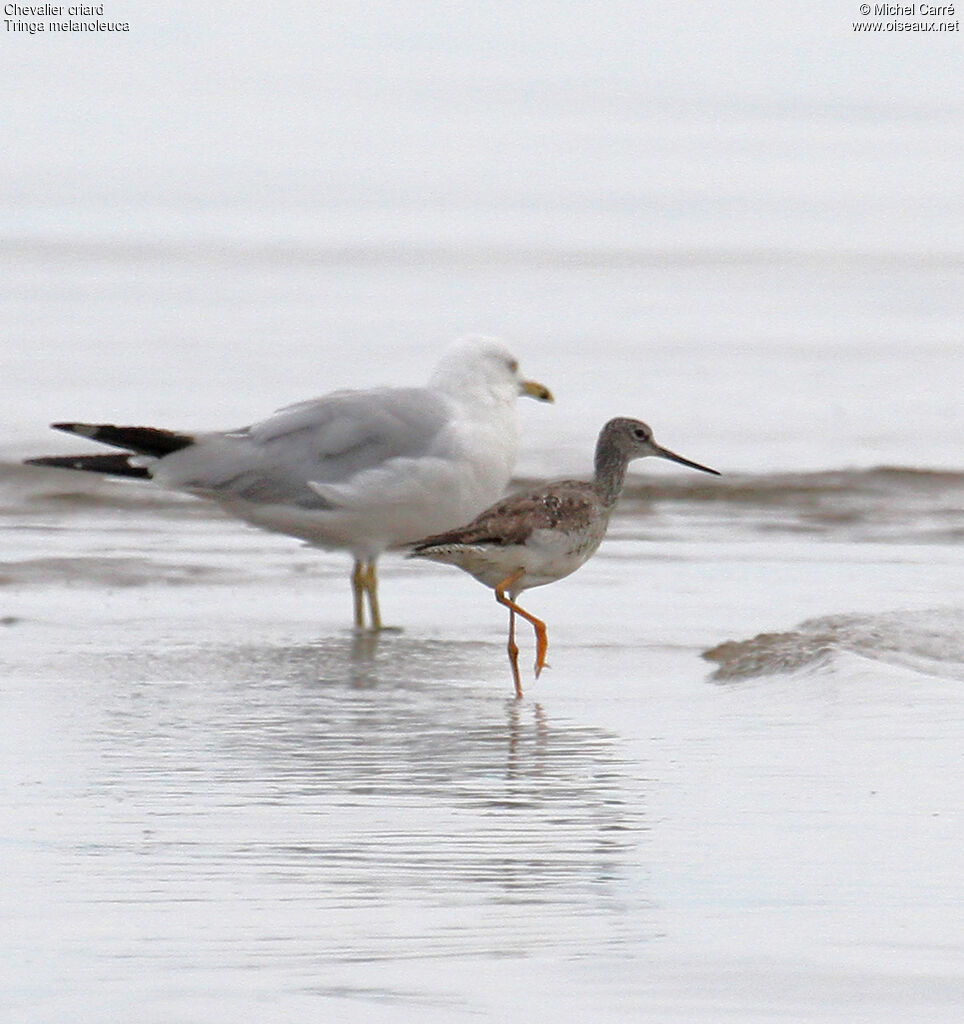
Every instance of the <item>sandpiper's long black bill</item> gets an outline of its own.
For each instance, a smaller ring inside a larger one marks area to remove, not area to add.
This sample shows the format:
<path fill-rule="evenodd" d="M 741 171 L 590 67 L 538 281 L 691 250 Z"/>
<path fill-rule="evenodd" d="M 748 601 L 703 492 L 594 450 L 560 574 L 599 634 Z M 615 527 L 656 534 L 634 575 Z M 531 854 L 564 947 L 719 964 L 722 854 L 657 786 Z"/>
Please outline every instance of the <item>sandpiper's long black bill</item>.
<path fill-rule="evenodd" d="M 692 461 L 681 456 L 663 447 L 654 445 L 654 453 L 658 456 L 685 466 L 714 475 L 721 475 L 718 471 Z"/>

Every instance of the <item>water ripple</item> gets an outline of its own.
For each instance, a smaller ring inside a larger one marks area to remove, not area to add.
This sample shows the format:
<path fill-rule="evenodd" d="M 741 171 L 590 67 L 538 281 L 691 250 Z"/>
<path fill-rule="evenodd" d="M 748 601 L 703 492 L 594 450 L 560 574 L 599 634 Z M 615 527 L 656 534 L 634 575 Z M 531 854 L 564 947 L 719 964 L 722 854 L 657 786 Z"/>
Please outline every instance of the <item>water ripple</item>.
<path fill-rule="evenodd" d="M 169 913 L 197 904 L 215 915 L 239 894 L 269 919 L 251 933 L 260 947 L 268 930 L 277 936 L 270 949 L 314 948 L 321 959 L 348 962 L 459 955 L 525 955 L 535 947 L 578 956 L 588 934 L 617 947 L 648 905 L 646 893 L 626 898 L 639 885 L 625 874 L 646 831 L 645 784 L 623 760 L 616 737 L 594 728 L 551 719 L 540 705 L 507 700 L 473 678 L 478 648 L 391 634 L 379 637 L 346 635 L 316 644 L 188 647 L 153 653 L 135 651 L 88 658 L 87 668 L 115 681 L 93 740 L 100 767 L 88 783 L 86 802 L 97 808 L 98 839 L 75 846 L 92 875 L 91 904 L 167 908 Z"/>

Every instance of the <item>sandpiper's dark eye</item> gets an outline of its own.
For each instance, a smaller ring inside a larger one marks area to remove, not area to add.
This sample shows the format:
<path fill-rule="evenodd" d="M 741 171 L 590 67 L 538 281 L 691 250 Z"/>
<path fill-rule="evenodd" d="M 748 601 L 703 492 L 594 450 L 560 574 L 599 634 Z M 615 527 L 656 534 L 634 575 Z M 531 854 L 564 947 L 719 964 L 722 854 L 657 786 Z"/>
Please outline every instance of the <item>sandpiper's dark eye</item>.
<path fill-rule="evenodd" d="M 508 367 L 511 373 L 516 374 L 519 369 L 519 365 L 518 361 L 514 359 L 510 359 L 508 362 Z"/>
<path fill-rule="evenodd" d="M 644 429 L 640 428 L 634 428 L 633 433 L 634 437 L 638 440 L 643 441 L 648 439 L 647 433 Z"/>

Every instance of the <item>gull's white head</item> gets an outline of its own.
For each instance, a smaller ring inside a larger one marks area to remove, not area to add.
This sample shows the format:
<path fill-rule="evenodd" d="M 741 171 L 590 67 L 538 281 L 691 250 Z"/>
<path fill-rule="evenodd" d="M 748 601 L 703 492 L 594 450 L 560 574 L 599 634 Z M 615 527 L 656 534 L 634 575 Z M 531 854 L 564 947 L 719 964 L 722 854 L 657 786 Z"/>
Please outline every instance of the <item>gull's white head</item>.
<path fill-rule="evenodd" d="M 457 342 L 446 351 L 438 363 L 429 384 L 444 391 L 457 399 L 469 397 L 509 404 L 522 395 L 548 402 L 554 401 L 551 392 L 543 384 L 522 378 L 517 360 L 504 344 L 494 338 L 482 337 L 470 337 Z"/>

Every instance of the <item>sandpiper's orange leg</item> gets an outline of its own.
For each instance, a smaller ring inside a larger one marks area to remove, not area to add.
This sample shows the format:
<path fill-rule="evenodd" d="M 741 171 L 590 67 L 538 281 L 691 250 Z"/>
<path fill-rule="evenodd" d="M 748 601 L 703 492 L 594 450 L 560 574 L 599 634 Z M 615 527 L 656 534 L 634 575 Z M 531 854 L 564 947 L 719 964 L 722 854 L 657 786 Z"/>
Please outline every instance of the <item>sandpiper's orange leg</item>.
<path fill-rule="evenodd" d="M 514 685 L 517 699 L 523 696 L 518 665 L 518 657 L 519 649 L 515 642 L 515 612 L 510 607 L 509 637 L 507 650 L 513 675 Z"/>
<path fill-rule="evenodd" d="M 502 581 L 495 589 L 495 593 L 497 601 L 510 609 L 510 613 L 517 613 L 533 625 L 536 638 L 536 651 L 535 674 L 537 678 L 546 664 L 546 657 L 548 646 L 546 626 L 544 622 L 522 608 L 514 601 L 506 595 L 505 590 L 510 588 L 521 579 L 525 570 L 519 570 Z"/>
<path fill-rule="evenodd" d="M 536 638 L 536 659 L 534 667 L 535 675 L 537 679 L 546 664 L 546 656 L 548 648 L 547 628 L 544 622 L 526 611 L 516 604 L 514 610 L 533 625 Z"/>

